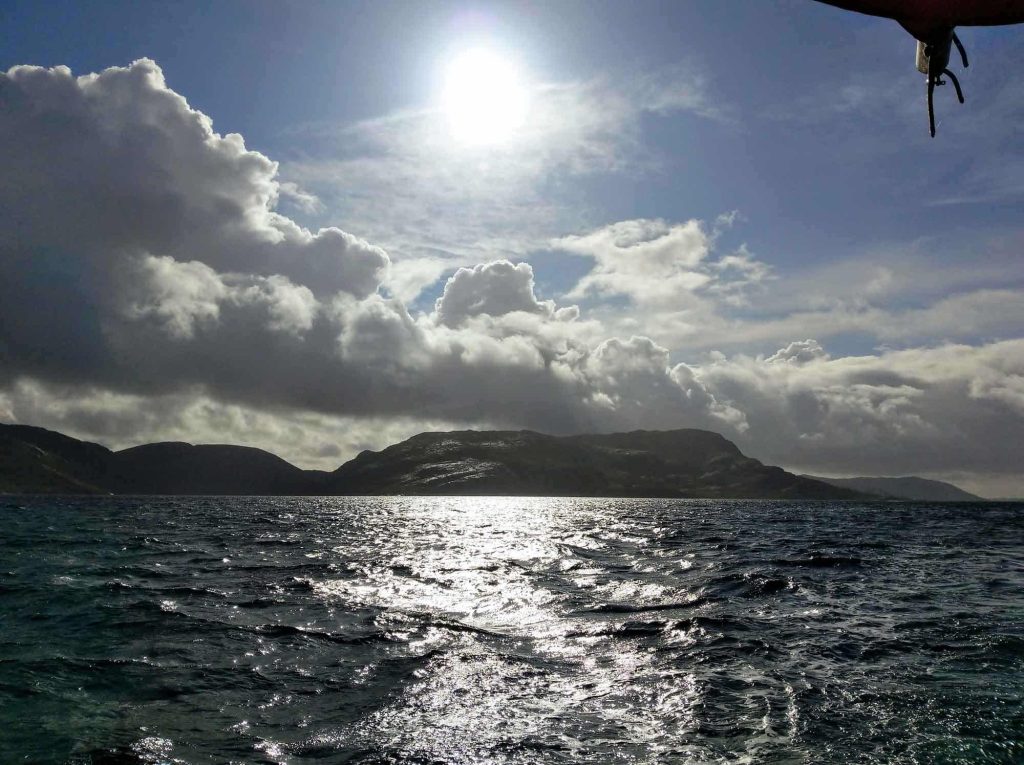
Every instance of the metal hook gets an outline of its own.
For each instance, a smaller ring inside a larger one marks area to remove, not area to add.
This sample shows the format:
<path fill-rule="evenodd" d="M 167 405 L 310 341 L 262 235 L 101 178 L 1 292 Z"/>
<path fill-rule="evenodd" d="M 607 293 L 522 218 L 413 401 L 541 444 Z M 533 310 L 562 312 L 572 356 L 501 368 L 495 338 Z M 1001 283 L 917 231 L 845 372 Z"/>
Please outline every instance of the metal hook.
<path fill-rule="evenodd" d="M 935 78 L 928 76 L 927 97 L 927 107 L 928 111 L 930 135 L 933 139 L 936 134 L 933 98 L 935 83 Z"/>
<path fill-rule="evenodd" d="M 964 47 L 955 32 L 952 35 L 952 40 L 956 47 L 961 57 L 963 67 L 968 69 L 969 65 L 968 58 Z"/>

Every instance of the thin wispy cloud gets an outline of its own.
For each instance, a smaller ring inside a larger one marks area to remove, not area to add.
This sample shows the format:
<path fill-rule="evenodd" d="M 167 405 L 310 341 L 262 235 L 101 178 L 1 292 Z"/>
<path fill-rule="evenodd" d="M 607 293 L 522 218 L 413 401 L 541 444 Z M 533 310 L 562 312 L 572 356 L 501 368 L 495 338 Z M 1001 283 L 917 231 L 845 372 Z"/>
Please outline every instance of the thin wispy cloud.
<path fill-rule="evenodd" d="M 638 74 L 623 81 L 606 77 L 580 82 L 531 85 L 525 126 L 506 141 L 483 149 L 454 141 L 445 114 L 441 108 L 424 108 L 348 125 L 313 125 L 298 129 L 295 134 L 316 139 L 317 153 L 285 164 L 285 174 L 340 209 L 346 226 L 384 244 L 397 261 L 445 252 L 452 265 L 469 264 L 488 257 L 521 257 L 543 246 L 549 237 L 582 226 L 593 213 L 579 204 L 573 178 L 639 173 L 657 163 L 640 136 L 644 114 L 692 113 L 704 119 L 723 121 L 731 119 L 729 107 L 714 103 L 703 78 L 680 66 L 658 72 Z M 412 286 L 407 282 L 400 288 L 408 295 Z"/>

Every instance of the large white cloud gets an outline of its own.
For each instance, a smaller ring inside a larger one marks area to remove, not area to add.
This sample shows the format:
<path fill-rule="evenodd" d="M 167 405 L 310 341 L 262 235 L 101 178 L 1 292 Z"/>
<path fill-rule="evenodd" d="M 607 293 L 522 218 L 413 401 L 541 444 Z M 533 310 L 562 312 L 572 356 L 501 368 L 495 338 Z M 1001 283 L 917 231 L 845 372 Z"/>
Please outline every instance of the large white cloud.
<path fill-rule="evenodd" d="M 565 297 L 582 302 L 590 317 L 599 318 L 608 331 L 621 335 L 643 333 L 678 352 L 690 353 L 726 349 L 754 354 L 796 337 L 815 336 L 818 340 L 854 336 L 887 345 L 935 344 L 951 341 L 984 342 L 1020 336 L 1024 329 L 1024 288 L 1019 269 L 1019 252 L 1009 243 L 920 242 L 859 252 L 852 256 L 779 272 L 743 244 L 726 246 L 727 233 L 739 216 L 733 212 L 710 223 L 701 221 L 627 220 L 550 241 L 551 248 L 589 259 L 591 266 Z"/>
<path fill-rule="evenodd" d="M 101 378 L 125 384 L 124 367 L 131 365 L 132 326 L 146 335 L 146 327 L 158 326 L 179 343 L 221 323 L 226 311 L 248 311 L 261 328 L 298 333 L 312 327 L 313 292 L 323 297 L 339 292 L 359 297 L 374 293 L 389 264 L 383 251 L 333 228 L 313 234 L 273 211 L 281 189 L 276 179 L 277 165 L 262 155 L 245 149 L 241 136 L 214 134 L 209 119 L 168 88 L 157 65 L 144 59 L 130 66 L 76 78 L 65 68 L 16 67 L 0 77 L 0 154 L 4 170 L 0 184 L 0 225 L 6 234 L 0 242 L 0 319 L 4 328 L 2 352 L 6 376 L 21 372 L 80 379 Z"/>
<path fill-rule="evenodd" d="M 566 431 L 637 419 L 642 401 L 656 392 L 668 413 L 644 421 L 707 422 L 715 415 L 672 383 L 664 349 L 655 354 L 658 363 L 638 377 L 635 367 L 649 365 L 651 347 L 630 341 L 609 367 L 609 348 L 583 336 L 594 329 L 576 320 L 578 311 L 536 298 L 531 265 L 498 260 L 455 272 L 432 314 L 413 315 L 401 301 L 378 292 L 390 262 L 383 250 L 333 227 L 310 233 L 274 209 L 281 194 L 302 197 L 301 190 L 280 184 L 275 163 L 245 147 L 241 136 L 215 134 L 210 120 L 168 87 L 153 61 L 76 78 L 65 68 L 16 67 L 0 78 L 0 157 L 6 170 L 0 194 L 0 229 L 14 233 L 0 244 L 1 380 L 9 386 L 25 381 L 133 396 L 173 396 L 185 391 L 245 407 L 269 407 L 347 416 L 419 416 L 455 422 L 494 422 Z"/>
<path fill-rule="evenodd" d="M 74 77 L 68 68 L 15 67 L 0 76 L 0 101 L 4 106 L 0 127 L 4 164 L 0 193 L 9 240 L 34 249 L 67 252 L 108 264 L 144 254 L 201 261 L 219 271 L 285 276 L 324 295 L 343 290 L 362 297 L 375 291 L 389 263 L 383 250 L 332 227 L 312 234 L 273 210 L 282 189 L 276 178 L 277 164 L 258 152 L 247 150 L 240 135 L 214 133 L 209 117 L 189 107 L 184 98 L 167 87 L 160 68 L 145 58 L 125 68 L 111 68 L 99 74 Z"/>

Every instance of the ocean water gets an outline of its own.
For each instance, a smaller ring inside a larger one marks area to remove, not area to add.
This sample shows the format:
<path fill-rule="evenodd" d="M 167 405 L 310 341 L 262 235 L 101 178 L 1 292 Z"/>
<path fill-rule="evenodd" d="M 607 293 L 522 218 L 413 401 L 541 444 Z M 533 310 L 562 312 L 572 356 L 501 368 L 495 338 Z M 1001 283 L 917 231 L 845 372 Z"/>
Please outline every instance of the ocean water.
<path fill-rule="evenodd" d="M 698 763 L 1024 763 L 1024 504 L 897 504 L 490 498 L 0 498 L 0 763 Z"/>

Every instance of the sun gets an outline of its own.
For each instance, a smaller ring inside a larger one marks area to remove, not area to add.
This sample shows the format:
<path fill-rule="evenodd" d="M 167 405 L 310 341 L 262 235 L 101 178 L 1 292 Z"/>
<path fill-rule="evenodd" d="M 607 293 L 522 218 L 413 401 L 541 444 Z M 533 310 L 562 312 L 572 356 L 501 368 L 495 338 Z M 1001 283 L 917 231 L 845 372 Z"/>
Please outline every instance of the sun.
<path fill-rule="evenodd" d="M 460 142 L 475 145 L 495 144 L 510 139 L 525 122 L 527 110 L 527 93 L 514 63 L 495 52 L 484 48 L 474 48 L 455 57 L 447 67 L 442 96 L 442 104 L 453 136 Z"/>

